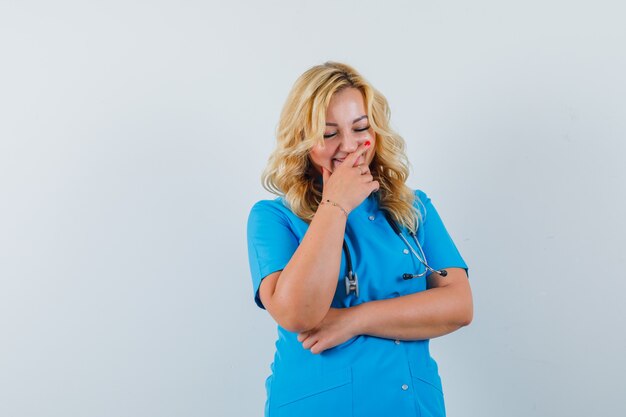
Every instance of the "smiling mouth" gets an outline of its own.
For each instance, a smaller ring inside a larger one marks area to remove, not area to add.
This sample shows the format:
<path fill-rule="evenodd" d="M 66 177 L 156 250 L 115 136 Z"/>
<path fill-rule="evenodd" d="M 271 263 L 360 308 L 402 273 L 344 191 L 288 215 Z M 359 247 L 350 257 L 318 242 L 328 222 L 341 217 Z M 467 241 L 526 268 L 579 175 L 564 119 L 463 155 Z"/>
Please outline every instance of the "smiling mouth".
<path fill-rule="evenodd" d="M 365 162 L 365 158 L 364 155 L 361 155 L 357 160 L 355 165 L 360 165 L 364 163 Z M 335 165 L 339 165 L 343 163 L 345 159 L 345 158 L 342 159 L 334 158 L 333 157 L 332 161 Z"/>
<path fill-rule="evenodd" d="M 344 159 L 332 159 L 332 166 L 333 170 L 335 169 L 344 162 Z"/>

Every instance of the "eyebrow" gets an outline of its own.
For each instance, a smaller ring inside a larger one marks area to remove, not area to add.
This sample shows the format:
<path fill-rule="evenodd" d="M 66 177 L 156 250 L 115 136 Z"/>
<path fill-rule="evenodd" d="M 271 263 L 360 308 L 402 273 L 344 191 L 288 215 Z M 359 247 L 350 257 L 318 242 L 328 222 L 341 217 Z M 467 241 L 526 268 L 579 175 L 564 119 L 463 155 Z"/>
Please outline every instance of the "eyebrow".
<path fill-rule="evenodd" d="M 361 120 L 369 118 L 368 117 L 367 115 L 363 115 L 353 120 L 353 124 Z M 327 122 L 326 125 L 329 126 L 334 126 L 338 127 L 338 124 L 336 123 Z"/>

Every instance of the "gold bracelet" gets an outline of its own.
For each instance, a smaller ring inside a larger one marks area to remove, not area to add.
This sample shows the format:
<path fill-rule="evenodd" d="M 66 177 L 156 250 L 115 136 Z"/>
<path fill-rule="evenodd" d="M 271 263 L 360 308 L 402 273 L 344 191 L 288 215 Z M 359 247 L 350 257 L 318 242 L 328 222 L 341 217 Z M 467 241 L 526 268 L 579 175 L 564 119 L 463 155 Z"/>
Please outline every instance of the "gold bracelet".
<path fill-rule="evenodd" d="M 347 219 L 348 217 L 348 213 L 343 207 L 336 203 L 328 199 L 327 199 L 320 202 L 320 205 L 328 203 L 342 210 L 342 211 L 345 215 Z"/>

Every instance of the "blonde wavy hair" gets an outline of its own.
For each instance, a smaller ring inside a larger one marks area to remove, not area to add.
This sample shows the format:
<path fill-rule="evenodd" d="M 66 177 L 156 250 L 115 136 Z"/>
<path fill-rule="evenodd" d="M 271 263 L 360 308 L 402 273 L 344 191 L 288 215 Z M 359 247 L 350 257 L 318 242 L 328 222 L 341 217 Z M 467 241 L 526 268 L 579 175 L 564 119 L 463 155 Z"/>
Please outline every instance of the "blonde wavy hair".
<path fill-rule="evenodd" d="M 309 69 L 297 79 L 283 107 L 277 130 L 277 146 L 270 156 L 262 178 L 264 188 L 277 195 L 283 196 L 292 211 L 299 217 L 307 222 L 311 221 L 322 198 L 321 181 L 309 158 L 309 152 L 317 144 L 323 143 L 326 111 L 333 94 L 347 87 L 358 88 L 363 95 L 370 125 L 376 134 L 374 157 L 370 165 L 371 175 L 381 185 L 377 193 L 380 208 L 389 212 L 395 221 L 412 231 L 417 232 L 420 213 L 414 206 L 415 193 L 405 184 L 409 174 L 409 166 L 403 138 L 390 128 L 390 110 L 386 98 L 353 68 L 339 62 L 327 62 Z"/>

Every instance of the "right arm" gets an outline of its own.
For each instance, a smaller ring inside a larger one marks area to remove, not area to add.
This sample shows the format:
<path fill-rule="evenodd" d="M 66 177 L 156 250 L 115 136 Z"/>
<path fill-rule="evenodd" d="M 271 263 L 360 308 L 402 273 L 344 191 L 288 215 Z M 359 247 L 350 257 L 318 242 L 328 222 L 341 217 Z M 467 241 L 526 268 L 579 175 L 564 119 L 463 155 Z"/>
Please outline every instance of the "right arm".
<path fill-rule="evenodd" d="M 346 222 L 346 217 L 339 208 L 328 204 L 319 206 L 302 241 L 283 270 L 272 273 L 263 279 L 259 288 L 259 296 L 265 308 L 280 326 L 290 331 L 301 332 L 314 328 L 322 321 L 328 312 L 337 287 L 337 277 L 339 273 L 343 241 Z M 359 167 L 354 167 L 354 163 L 368 148 L 362 145 L 345 159 L 345 163 L 338 167 L 331 176 L 328 170 L 323 171 L 324 187 L 323 198 L 336 202 L 349 211 L 360 204 L 371 192 L 377 189 L 379 185 L 368 172 L 362 176 Z"/>
<path fill-rule="evenodd" d="M 272 273 L 263 279 L 259 288 L 259 296 L 264 306 L 278 324 L 290 331 L 299 332 L 310 329 L 322 321 L 331 304 L 337 285 L 337 277 L 340 266 L 342 245 L 346 219 L 344 215 L 337 207 L 322 204 L 316 213 L 301 243 L 284 270 Z"/>

